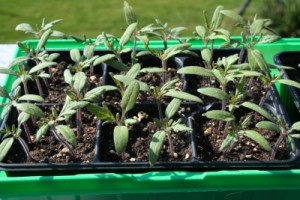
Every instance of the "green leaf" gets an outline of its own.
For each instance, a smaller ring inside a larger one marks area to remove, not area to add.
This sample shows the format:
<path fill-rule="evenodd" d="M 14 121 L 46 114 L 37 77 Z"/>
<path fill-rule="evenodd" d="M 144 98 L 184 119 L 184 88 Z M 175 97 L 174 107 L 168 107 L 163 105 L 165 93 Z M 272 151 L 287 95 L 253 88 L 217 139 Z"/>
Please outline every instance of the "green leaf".
<path fill-rule="evenodd" d="M 77 63 L 79 63 L 81 61 L 81 57 L 79 49 L 71 49 L 70 52 L 70 56 L 72 60 L 73 61 Z"/>
<path fill-rule="evenodd" d="M 212 72 L 213 73 L 215 78 L 217 79 L 220 84 L 225 84 L 226 82 L 226 78 L 222 75 L 220 71 L 216 69 L 213 69 Z"/>
<path fill-rule="evenodd" d="M 56 62 L 42 62 L 44 63 L 39 63 L 39 64 L 30 69 L 29 74 L 32 74 L 45 68 L 47 68 L 51 66 L 53 66 L 57 64 Z"/>
<path fill-rule="evenodd" d="M 93 65 L 95 66 L 101 63 L 103 63 L 116 57 L 115 56 L 114 54 L 106 54 L 102 56 L 101 56 L 94 60 Z"/>
<path fill-rule="evenodd" d="M 171 119 L 178 110 L 182 102 L 182 100 L 177 98 L 173 98 L 171 102 L 168 105 L 165 111 L 165 116 L 169 119 Z"/>
<path fill-rule="evenodd" d="M 235 137 L 232 135 L 228 134 L 224 140 L 223 141 L 219 149 L 219 151 L 224 151 L 232 142 L 233 140 L 234 142 Z"/>
<path fill-rule="evenodd" d="M 184 67 L 178 70 L 177 73 L 182 74 L 186 74 L 197 75 L 203 77 L 214 77 L 214 76 L 211 70 L 201 67 L 197 66 L 186 66 L 188 67 Z"/>
<path fill-rule="evenodd" d="M 13 142 L 14 142 L 14 138 L 13 137 L 10 137 L 6 138 L 1 142 L 0 147 L 0 162 L 2 162 L 5 157 L 12 146 Z"/>
<path fill-rule="evenodd" d="M 17 31 L 22 31 L 26 33 L 35 33 L 35 32 L 31 25 L 27 23 L 20 23 L 22 24 L 18 24 L 15 29 Z"/>
<path fill-rule="evenodd" d="M 137 18 L 135 13 L 132 7 L 125 1 L 124 0 L 124 5 L 123 9 L 125 16 L 126 21 L 129 26 L 131 24 L 137 22 Z"/>
<path fill-rule="evenodd" d="M 270 113 L 262 107 L 258 105 L 251 102 L 243 102 L 241 105 L 254 111 L 257 112 L 267 119 L 271 121 L 273 121 L 274 120 Z"/>
<path fill-rule="evenodd" d="M 200 98 L 194 95 L 190 94 L 186 92 L 173 90 L 169 90 L 165 95 L 165 96 L 169 96 L 175 98 L 181 99 L 184 100 L 197 102 L 202 104 L 203 102 Z"/>
<path fill-rule="evenodd" d="M 114 59 L 110 59 L 110 60 L 105 61 L 106 64 L 116 69 L 116 70 L 123 71 L 128 71 L 130 68 L 126 65 L 125 64 Z"/>
<path fill-rule="evenodd" d="M 19 126 L 25 122 L 30 118 L 30 115 L 24 112 L 21 112 L 18 117 L 18 124 Z"/>
<path fill-rule="evenodd" d="M 200 37 L 202 39 L 204 39 L 205 38 L 206 30 L 204 26 L 200 25 L 198 26 L 196 26 L 195 30 L 196 28 L 196 32 Z"/>
<path fill-rule="evenodd" d="M 83 90 L 87 82 L 87 75 L 86 77 L 85 73 L 81 72 L 77 72 L 73 77 L 73 81 L 74 81 L 73 85 L 77 92 L 77 93 L 81 93 Z"/>
<path fill-rule="evenodd" d="M 0 86 L 0 96 L 6 98 L 10 98 L 9 94 L 8 93 L 4 88 Z"/>
<path fill-rule="evenodd" d="M 267 19 L 255 19 L 250 26 L 250 34 L 253 36 L 259 36 L 264 28 L 264 27 L 266 23 L 266 22 L 270 21 Z"/>
<path fill-rule="evenodd" d="M 272 131 L 273 131 L 277 133 L 281 133 L 281 131 L 280 127 L 276 124 L 272 122 L 268 121 L 261 121 L 257 123 L 256 126 L 258 128 L 266 129 Z"/>
<path fill-rule="evenodd" d="M 287 136 L 287 143 L 291 146 L 292 152 L 294 152 L 295 154 L 296 150 L 296 146 L 295 141 L 293 137 L 294 136 L 288 135 Z"/>
<path fill-rule="evenodd" d="M 283 84 L 298 88 L 300 89 L 300 83 L 289 79 L 281 79 L 277 80 L 274 82 Z"/>
<path fill-rule="evenodd" d="M 44 102 L 44 98 L 38 95 L 29 94 L 25 94 L 27 95 L 24 95 L 18 98 L 19 101 L 31 101 L 40 102 Z"/>
<path fill-rule="evenodd" d="M 199 88 L 197 91 L 202 94 L 212 97 L 214 97 L 214 98 L 228 102 L 229 99 L 229 95 L 225 92 L 218 88 L 206 87 L 202 87 L 204 88 Z"/>
<path fill-rule="evenodd" d="M 49 29 L 45 31 L 42 35 L 38 43 L 36 50 L 38 52 L 43 48 L 44 48 L 45 45 L 48 39 L 51 35 L 52 34 L 52 30 L 50 29 Z"/>
<path fill-rule="evenodd" d="M 37 106 L 33 104 L 27 103 L 19 103 L 21 104 L 16 104 L 17 111 L 18 110 L 19 110 L 23 112 L 27 113 L 31 115 L 39 118 L 44 117 L 44 112 Z"/>
<path fill-rule="evenodd" d="M 172 126 L 172 129 L 176 132 L 183 132 L 192 131 L 193 129 L 189 127 L 188 127 L 184 124 L 176 124 Z"/>
<path fill-rule="evenodd" d="M 78 145 L 77 144 L 76 138 L 75 134 L 71 128 L 65 125 L 56 125 L 55 127 L 63 136 L 68 142 L 74 146 Z"/>
<path fill-rule="evenodd" d="M 201 50 L 201 56 L 206 63 L 210 63 L 212 58 L 212 53 L 210 49 L 209 48 L 205 48 Z"/>
<path fill-rule="evenodd" d="M 40 140 L 42 136 L 46 134 L 49 128 L 49 125 L 48 124 L 44 124 L 46 125 L 41 126 L 37 132 L 36 135 L 35 141 L 36 141 Z"/>
<path fill-rule="evenodd" d="M 226 16 L 234 20 L 239 23 L 244 24 L 244 20 L 241 16 L 234 12 L 230 10 L 222 10 L 219 12 Z"/>
<path fill-rule="evenodd" d="M 121 101 L 121 107 L 123 111 L 124 112 L 126 113 L 127 112 L 133 108 L 136 102 L 136 99 L 139 93 L 140 87 L 138 82 L 136 81 L 134 81 L 129 84 L 125 91 Z"/>
<path fill-rule="evenodd" d="M 126 74 L 126 76 L 133 78 L 137 78 L 136 77 L 139 73 L 141 69 L 141 65 L 139 63 L 135 63 L 137 64 L 134 64 Z"/>
<path fill-rule="evenodd" d="M 0 73 L 3 74 L 11 75 L 18 76 L 18 74 L 14 71 L 8 68 L 4 67 L 0 67 Z"/>
<path fill-rule="evenodd" d="M 116 152 L 119 156 L 122 152 L 124 152 L 128 142 L 129 134 L 128 128 L 125 126 L 116 126 L 114 129 L 114 143 L 116 151 Z"/>
<path fill-rule="evenodd" d="M 117 90 L 118 88 L 114 86 L 106 85 L 102 86 L 100 86 L 93 89 L 85 93 L 84 98 L 84 100 L 93 101 L 104 93 L 104 92 Z"/>
<path fill-rule="evenodd" d="M 269 69 L 267 64 L 262 55 L 257 49 L 248 49 L 248 55 L 249 63 L 253 71 L 254 69 L 255 71 L 256 67 L 257 65 L 263 72 L 268 73 L 269 73 Z"/>
<path fill-rule="evenodd" d="M 2 111 L 1 115 L 1 119 L 2 119 L 8 114 L 11 109 L 12 105 L 10 104 L 9 104 L 5 106 Z"/>
<path fill-rule="evenodd" d="M 149 86 L 145 83 L 137 80 L 131 77 L 130 77 L 123 75 L 114 75 L 113 77 L 117 80 L 125 84 L 126 85 L 128 85 L 133 82 L 137 82 L 139 83 L 139 87 L 141 91 L 149 91 Z"/>
<path fill-rule="evenodd" d="M 86 101 L 71 101 L 68 105 L 67 109 L 75 110 L 80 109 L 85 107 L 90 103 Z"/>
<path fill-rule="evenodd" d="M 207 118 L 216 120 L 220 121 L 224 121 L 228 122 L 233 121 L 235 120 L 235 116 L 231 113 L 226 111 L 218 110 L 210 110 L 212 111 L 208 111 L 202 115 L 207 117 Z"/>
<path fill-rule="evenodd" d="M 240 131 L 239 133 L 255 141 L 256 142 L 267 151 L 271 152 L 272 150 L 272 148 L 267 140 L 259 133 L 253 130 L 248 130 L 244 131 Z"/>
<path fill-rule="evenodd" d="M 72 84 L 73 86 L 73 77 L 69 69 L 67 69 L 65 70 L 63 76 L 64 74 L 64 81 L 71 86 Z"/>
<path fill-rule="evenodd" d="M 94 55 L 94 51 L 95 47 L 94 45 L 86 45 L 83 51 L 83 54 L 87 59 L 91 59 Z"/>
<path fill-rule="evenodd" d="M 135 30 L 136 30 L 137 26 L 138 23 L 136 22 L 131 24 L 126 28 L 126 29 L 124 33 L 120 39 L 120 46 L 122 47 L 128 42 Z"/>
<path fill-rule="evenodd" d="M 166 70 L 160 67 L 146 67 L 148 68 L 144 68 L 139 71 L 142 73 L 162 73 L 166 72 Z"/>
<path fill-rule="evenodd" d="M 153 136 L 150 143 L 149 161 L 150 165 L 153 166 L 156 162 L 160 154 L 163 144 L 164 140 L 166 136 L 166 132 L 161 130 L 162 131 L 157 131 Z"/>
<path fill-rule="evenodd" d="M 30 57 L 28 56 L 20 56 L 22 57 L 18 57 L 13 60 L 9 65 L 8 68 L 11 68 L 17 65 L 19 65 L 23 63 L 28 61 L 29 59 L 30 61 Z"/>
<path fill-rule="evenodd" d="M 163 92 L 164 92 L 172 88 L 173 88 L 173 86 L 180 80 L 178 79 L 175 79 L 171 80 L 167 82 L 162 86 L 160 90 Z"/>
<path fill-rule="evenodd" d="M 300 121 L 293 123 L 291 127 L 292 130 L 300 131 Z"/>
<path fill-rule="evenodd" d="M 218 28 L 219 28 L 222 23 L 223 19 L 223 16 L 221 12 L 223 10 L 223 6 L 219 6 L 221 5 L 217 6 L 217 7 L 214 12 L 211 23 L 211 29 L 214 30 Z"/>
<path fill-rule="evenodd" d="M 98 119 L 111 122 L 117 121 L 116 120 L 114 116 L 106 105 L 104 104 L 102 107 L 94 104 L 89 104 L 87 107 L 88 111 L 90 112 L 98 118 Z"/>

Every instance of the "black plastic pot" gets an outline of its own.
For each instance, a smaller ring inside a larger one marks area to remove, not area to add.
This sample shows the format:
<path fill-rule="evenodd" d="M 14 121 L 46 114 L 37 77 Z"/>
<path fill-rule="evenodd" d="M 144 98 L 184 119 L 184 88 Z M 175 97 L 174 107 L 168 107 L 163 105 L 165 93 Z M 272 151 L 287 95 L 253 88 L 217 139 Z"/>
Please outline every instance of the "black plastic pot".
<path fill-rule="evenodd" d="M 300 65 L 300 51 L 285 51 L 287 52 L 282 52 L 274 56 L 275 63 L 279 65 L 288 66 L 293 68 L 295 68 L 291 70 L 287 70 L 283 69 L 280 71 L 284 73 L 284 78 L 300 82 L 299 76 L 300 72 L 299 63 Z M 283 98 L 283 102 L 289 114 L 292 121 L 294 122 L 299 121 L 300 117 L 300 90 L 297 88 L 290 86 L 286 86 L 282 85 L 281 88 L 281 97 Z"/>

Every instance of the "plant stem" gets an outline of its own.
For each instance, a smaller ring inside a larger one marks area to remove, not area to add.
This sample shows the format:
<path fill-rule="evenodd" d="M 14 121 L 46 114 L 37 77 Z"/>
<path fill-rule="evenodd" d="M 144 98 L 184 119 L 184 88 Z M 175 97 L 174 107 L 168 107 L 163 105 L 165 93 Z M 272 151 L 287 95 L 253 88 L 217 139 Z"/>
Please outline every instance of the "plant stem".
<path fill-rule="evenodd" d="M 274 160 L 275 158 L 275 156 L 280 144 L 283 140 L 285 136 L 286 135 L 281 134 L 279 138 L 277 140 L 275 144 L 273 150 L 272 148 L 272 153 L 270 159 L 270 160 Z"/>
<path fill-rule="evenodd" d="M 54 127 L 51 127 L 51 131 L 54 135 L 56 139 L 62 143 L 62 144 L 68 148 L 70 153 L 73 158 L 77 157 L 76 156 L 74 150 L 73 150 L 71 145 L 66 141 L 65 140 L 59 133 L 57 133 Z"/>
<path fill-rule="evenodd" d="M 163 120 L 163 116 L 161 103 L 161 99 L 156 99 L 158 110 L 159 118 L 161 122 Z"/>
<path fill-rule="evenodd" d="M 137 61 L 136 56 L 136 44 L 137 40 L 136 37 L 133 37 L 133 48 L 131 54 L 131 61 L 132 65 L 136 64 Z"/>
<path fill-rule="evenodd" d="M 36 83 L 38 88 L 39 94 L 41 97 L 45 97 L 44 96 L 43 90 L 39 79 L 38 77 L 36 78 L 35 79 Z"/>
<path fill-rule="evenodd" d="M 23 82 L 24 92 L 25 94 L 29 94 L 28 88 L 27 85 L 27 81 L 25 81 Z"/>
<path fill-rule="evenodd" d="M 77 138 L 80 139 L 81 139 L 82 135 L 81 133 L 82 129 L 82 110 L 79 108 L 78 110 L 77 108 L 76 115 L 77 131 Z"/>
<path fill-rule="evenodd" d="M 171 136 L 168 132 L 167 135 L 168 140 L 169 144 L 169 148 L 170 154 L 172 157 L 174 154 L 174 150 L 173 141 Z"/>
<path fill-rule="evenodd" d="M 243 61 L 243 59 L 245 52 L 245 48 L 243 47 L 240 52 L 239 55 L 238 65 L 239 63 L 240 65 Z"/>
<path fill-rule="evenodd" d="M 162 58 L 162 67 L 165 71 L 166 69 L 166 72 L 163 72 L 163 84 L 166 83 L 166 79 L 167 67 L 167 60 L 163 60 Z"/>
<path fill-rule="evenodd" d="M 25 153 L 27 158 L 27 162 L 29 162 L 33 159 L 32 158 L 30 154 L 29 148 L 25 141 L 20 137 L 18 136 L 17 138 L 23 149 Z"/>

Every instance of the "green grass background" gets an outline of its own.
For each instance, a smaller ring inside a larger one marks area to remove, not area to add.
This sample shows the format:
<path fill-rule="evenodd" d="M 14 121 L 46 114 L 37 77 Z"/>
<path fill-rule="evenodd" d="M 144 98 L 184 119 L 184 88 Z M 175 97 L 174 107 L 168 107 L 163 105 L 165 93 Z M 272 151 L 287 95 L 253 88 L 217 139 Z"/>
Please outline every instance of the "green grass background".
<path fill-rule="evenodd" d="M 25 22 L 34 25 L 40 25 L 44 17 L 48 22 L 56 19 L 64 19 L 61 23 L 56 26 L 56 30 L 60 30 L 68 35 L 82 36 L 84 33 L 90 38 L 94 38 L 103 32 L 110 33 L 119 36 L 122 34 L 122 28 L 126 27 L 123 11 L 123 0 L 86 0 L 88 1 L 71 0 L 0 0 L 0 43 L 3 44 L 13 43 L 27 39 L 30 39 L 34 36 L 25 34 L 22 32 L 15 31 L 16 25 Z M 168 22 L 170 27 L 180 26 L 184 26 L 189 29 L 185 31 L 185 35 L 191 36 L 195 26 L 203 23 L 203 17 L 202 13 L 205 9 L 210 17 L 217 5 L 223 5 L 225 9 L 238 11 L 243 2 L 242 0 L 163 0 L 128 0 L 129 4 L 132 5 L 138 17 L 139 27 L 152 23 L 157 18 L 164 22 Z M 262 6 L 263 1 L 258 0 L 254 0 L 248 8 L 244 16 L 253 18 L 255 13 L 259 12 L 258 8 Z M 232 29 L 234 35 L 239 35 L 239 30 Z M 228 20 L 226 23 L 230 23 Z"/>

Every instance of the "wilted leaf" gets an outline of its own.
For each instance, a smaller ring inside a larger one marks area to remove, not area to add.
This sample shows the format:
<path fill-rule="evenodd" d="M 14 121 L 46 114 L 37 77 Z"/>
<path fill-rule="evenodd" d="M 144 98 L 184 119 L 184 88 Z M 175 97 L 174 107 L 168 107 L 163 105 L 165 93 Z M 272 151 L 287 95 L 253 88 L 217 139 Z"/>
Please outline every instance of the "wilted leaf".
<path fill-rule="evenodd" d="M 128 141 L 129 134 L 128 129 L 126 126 L 116 126 L 114 129 L 114 143 L 116 151 L 116 152 L 119 156 L 125 149 L 127 145 Z"/>
<path fill-rule="evenodd" d="M 165 138 L 166 136 L 166 132 L 164 131 L 157 131 L 153 136 L 151 141 L 150 144 L 149 161 L 150 165 L 153 166 L 156 162 L 158 158 L 161 151 L 162 146 Z"/>

